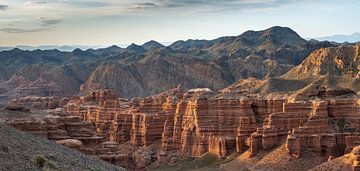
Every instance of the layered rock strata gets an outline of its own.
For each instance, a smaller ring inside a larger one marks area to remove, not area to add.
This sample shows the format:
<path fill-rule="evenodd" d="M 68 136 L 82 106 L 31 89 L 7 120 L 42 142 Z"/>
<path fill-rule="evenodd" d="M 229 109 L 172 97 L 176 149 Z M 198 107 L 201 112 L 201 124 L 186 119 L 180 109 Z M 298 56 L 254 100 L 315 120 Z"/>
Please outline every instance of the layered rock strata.
<path fill-rule="evenodd" d="M 287 138 L 287 146 L 290 153 L 300 158 L 301 153 L 306 149 L 311 150 L 321 155 L 334 156 L 338 156 L 345 153 L 349 153 L 354 146 L 359 145 L 359 135 L 358 128 L 359 128 L 358 121 L 359 117 L 355 115 L 359 115 L 359 105 L 358 100 L 333 100 L 329 101 L 313 102 L 312 110 L 310 113 L 308 121 L 302 126 L 293 129 L 289 134 Z"/>
<path fill-rule="evenodd" d="M 26 97 L 15 99 L 9 102 L 8 106 L 20 106 L 28 108 L 41 109 L 49 109 L 62 108 L 66 103 L 67 105 L 68 99 L 66 98 L 60 98 L 55 96 L 45 97 L 30 96 L 26 96 Z"/>
<path fill-rule="evenodd" d="M 155 161 L 159 162 L 176 163 L 178 156 L 190 156 L 195 157 L 210 153 L 223 157 L 236 152 L 241 153 L 248 150 L 250 157 L 255 155 L 259 150 L 269 150 L 285 142 L 289 153 L 295 157 L 300 157 L 306 149 L 324 156 L 335 157 L 351 151 L 355 146 L 360 145 L 359 124 L 359 102 L 358 98 L 329 100 L 328 98 L 302 101 L 298 101 L 283 99 L 266 99 L 244 95 L 230 96 L 220 95 L 208 89 L 197 89 L 183 92 L 179 87 L 154 96 L 143 98 L 135 98 L 129 101 L 125 99 L 120 99 L 110 90 L 92 92 L 82 97 L 72 97 L 64 107 L 62 112 L 54 112 L 55 117 L 50 117 L 40 120 L 33 119 L 10 121 L 8 123 L 20 129 L 44 136 L 57 142 L 91 155 L 96 155 L 109 162 L 131 169 L 144 168 Z"/>

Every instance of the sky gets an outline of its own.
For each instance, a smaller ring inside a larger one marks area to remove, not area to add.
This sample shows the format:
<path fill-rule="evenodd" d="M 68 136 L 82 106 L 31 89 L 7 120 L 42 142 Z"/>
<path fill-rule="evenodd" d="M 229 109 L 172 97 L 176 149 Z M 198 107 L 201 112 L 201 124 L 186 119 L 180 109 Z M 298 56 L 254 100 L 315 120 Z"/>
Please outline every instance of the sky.
<path fill-rule="evenodd" d="M 125 45 L 133 43 L 141 44 L 150 40 L 169 43 L 177 40 L 198 39 L 212 39 L 223 36 L 236 36 L 248 30 L 262 30 L 276 25 L 289 27 L 305 38 L 309 38 L 340 34 L 351 34 L 360 31 L 359 11 L 360 0 L 0 0 L 0 46 L 30 45 L 34 46 L 45 45 L 85 45 L 98 46 Z"/>

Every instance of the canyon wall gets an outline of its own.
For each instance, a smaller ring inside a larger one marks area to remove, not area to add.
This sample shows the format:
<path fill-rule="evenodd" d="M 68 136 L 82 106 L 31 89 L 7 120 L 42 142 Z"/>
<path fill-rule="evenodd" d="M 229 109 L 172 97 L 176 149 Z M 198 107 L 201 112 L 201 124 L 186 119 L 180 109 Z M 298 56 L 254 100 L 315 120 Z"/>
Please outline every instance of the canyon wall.
<path fill-rule="evenodd" d="M 158 162 L 175 163 L 180 156 L 188 156 L 197 157 L 209 152 L 224 157 L 236 152 L 241 153 L 248 150 L 249 157 L 255 156 L 259 150 L 268 150 L 285 143 L 289 153 L 298 159 L 305 151 L 309 150 L 323 156 L 336 157 L 350 152 L 355 146 L 360 145 L 359 124 L 360 101 L 356 98 L 350 99 L 336 99 L 330 100 L 326 98 L 302 101 L 293 101 L 285 99 L 272 99 L 256 98 L 243 95 L 232 96 L 220 95 L 208 89 L 195 89 L 184 92 L 179 87 L 154 96 L 143 98 L 135 98 L 130 100 L 119 99 L 113 91 L 109 90 L 88 93 L 86 96 L 69 98 L 63 108 L 58 109 L 50 116 L 40 119 L 18 119 L 8 120 L 7 123 L 15 127 L 47 138 L 90 155 L 95 155 L 109 162 L 132 169 L 137 168 L 143 168 L 156 161 Z"/>

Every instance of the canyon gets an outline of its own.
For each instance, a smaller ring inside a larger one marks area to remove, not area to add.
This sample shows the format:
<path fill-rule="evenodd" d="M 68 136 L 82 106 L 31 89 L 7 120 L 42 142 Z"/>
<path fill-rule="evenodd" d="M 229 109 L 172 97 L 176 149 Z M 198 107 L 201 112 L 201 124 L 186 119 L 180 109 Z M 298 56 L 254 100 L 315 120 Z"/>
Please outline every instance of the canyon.
<path fill-rule="evenodd" d="M 256 156 L 259 151 L 267 151 L 284 143 L 288 154 L 297 159 L 302 157 L 304 152 L 309 150 L 313 153 L 326 159 L 336 158 L 345 154 L 350 154 L 354 147 L 360 145 L 359 122 L 360 102 L 358 96 L 351 91 L 345 92 L 353 96 L 345 99 L 339 97 L 344 94 L 335 90 L 320 90 L 315 98 L 311 93 L 312 100 L 268 99 L 240 94 L 234 95 L 229 92 L 223 93 L 218 93 L 208 89 L 192 89 L 184 92 L 181 88 L 175 88 L 157 95 L 143 98 L 134 98 L 130 100 L 118 98 L 115 92 L 111 90 L 89 92 L 86 96 L 76 96 L 66 100 L 66 104 L 56 109 L 48 105 L 37 105 L 32 107 L 42 109 L 47 106 L 50 114 L 42 118 L 26 118 L 6 120 L 6 123 L 14 127 L 54 141 L 67 147 L 75 149 L 88 155 L 94 155 L 104 160 L 131 170 L 136 169 L 145 169 L 149 166 L 180 162 L 182 156 L 200 157 L 206 154 L 213 154 L 221 158 L 236 153 L 246 153 L 250 158 Z M 13 100 L 11 106 L 22 106 L 23 100 Z M 357 160 L 354 156 L 354 168 L 358 167 Z M 50 101 L 42 101 L 37 101 L 48 104 Z M 7 110 L 17 110 L 12 107 Z M 52 102 L 57 100 L 53 97 Z"/>
<path fill-rule="evenodd" d="M 326 170 L 336 168 L 348 170 L 359 170 L 360 166 L 360 89 L 359 84 L 360 62 L 360 45 L 341 45 L 323 42 L 306 41 L 289 28 L 273 27 L 262 31 L 249 31 L 237 37 L 225 37 L 209 41 L 193 40 L 179 41 L 167 47 L 152 41 L 141 46 L 133 44 L 124 49 L 115 46 L 104 49 L 68 52 L 52 51 L 23 51 L 18 49 L 0 52 L 0 58 L 7 62 L 0 76 L 0 91 L 4 106 L 0 111 L 0 121 L 18 129 L 49 140 L 92 157 L 96 157 L 115 165 L 131 170 L 160 170 L 164 168 L 172 170 L 316 170 Z M 26 56 L 38 54 L 29 66 Z M 188 161 L 188 168 L 182 165 Z M 36 64 L 37 59 L 43 64 Z"/>

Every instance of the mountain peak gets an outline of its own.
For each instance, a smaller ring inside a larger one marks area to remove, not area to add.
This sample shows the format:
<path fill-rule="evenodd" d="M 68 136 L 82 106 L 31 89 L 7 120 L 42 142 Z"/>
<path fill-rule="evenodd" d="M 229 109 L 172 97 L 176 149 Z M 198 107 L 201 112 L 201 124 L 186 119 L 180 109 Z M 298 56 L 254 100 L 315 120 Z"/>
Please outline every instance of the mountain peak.
<path fill-rule="evenodd" d="M 142 45 L 143 47 L 144 48 L 148 50 L 156 49 L 165 47 L 165 46 L 158 42 L 153 40 L 151 40 L 147 42 Z"/>
<path fill-rule="evenodd" d="M 263 31 L 271 33 L 278 33 L 280 32 L 285 33 L 283 32 L 288 33 L 293 33 L 297 34 L 295 31 L 288 27 L 276 26 L 274 26 L 269 28 Z"/>
<path fill-rule="evenodd" d="M 126 48 L 126 49 L 131 52 L 139 53 L 143 53 L 147 51 L 146 50 L 143 46 L 138 45 L 134 43 L 133 43 Z"/>
<path fill-rule="evenodd" d="M 76 54 L 77 53 L 82 53 L 83 51 L 79 48 L 77 48 L 72 51 L 72 52 Z"/>
<path fill-rule="evenodd" d="M 307 42 L 306 40 L 302 38 L 293 30 L 287 27 L 275 26 L 264 30 L 258 31 L 254 31 L 250 30 L 245 32 L 239 36 L 240 38 L 252 41 L 268 41 L 277 42 L 283 44 L 306 44 Z"/>
<path fill-rule="evenodd" d="M 116 45 L 113 45 L 107 48 L 111 49 L 119 49 L 120 47 Z"/>
<path fill-rule="evenodd" d="M 273 27 L 272 27 L 262 31 L 259 31 L 261 35 L 260 36 L 260 40 L 271 42 L 274 44 L 293 45 L 303 44 L 307 44 L 308 42 L 297 34 L 295 31 L 287 27 L 275 26 Z"/>

